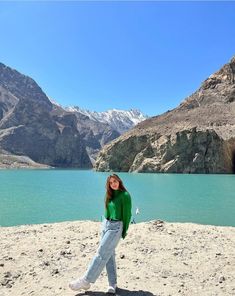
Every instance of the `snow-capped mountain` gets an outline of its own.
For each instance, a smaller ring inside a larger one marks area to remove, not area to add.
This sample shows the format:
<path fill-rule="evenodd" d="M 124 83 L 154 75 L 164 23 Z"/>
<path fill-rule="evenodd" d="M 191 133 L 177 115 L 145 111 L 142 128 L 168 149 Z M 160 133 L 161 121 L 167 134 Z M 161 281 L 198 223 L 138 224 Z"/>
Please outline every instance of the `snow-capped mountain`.
<path fill-rule="evenodd" d="M 133 127 L 142 121 L 148 118 L 149 117 L 145 115 L 138 110 L 134 109 L 128 110 L 129 111 L 123 110 L 121 110 L 113 109 L 102 112 L 91 111 L 82 109 L 79 107 L 76 106 L 72 107 L 66 107 L 65 110 L 71 112 L 77 112 L 83 114 L 87 116 L 91 119 L 95 121 L 97 121 L 109 124 L 110 126 L 121 134 L 125 132 Z"/>

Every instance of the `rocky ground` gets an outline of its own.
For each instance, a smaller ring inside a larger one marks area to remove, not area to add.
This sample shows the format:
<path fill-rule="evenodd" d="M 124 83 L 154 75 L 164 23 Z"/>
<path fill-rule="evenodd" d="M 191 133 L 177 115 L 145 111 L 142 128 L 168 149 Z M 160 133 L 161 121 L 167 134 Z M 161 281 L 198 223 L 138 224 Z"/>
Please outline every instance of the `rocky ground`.
<path fill-rule="evenodd" d="M 25 156 L 12 155 L 8 154 L 2 154 L 0 151 L 0 169 L 16 169 L 20 168 L 35 169 L 33 168 L 38 169 L 43 168 L 41 169 L 51 168 L 50 166 L 43 164 L 37 163 L 30 159 L 29 157 Z"/>
<path fill-rule="evenodd" d="M 171 223 L 158 220 L 130 225 L 128 236 L 119 243 L 116 252 L 118 271 L 118 288 L 117 295 L 128 296 L 173 296 L 177 295 L 204 296 L 210 296 L 235 295 L 235 228 L 193 224 L 189 223 Z M 1 236 L 0 245 L 0 296 L 21 296 L 25 295 L 40 296 L 54 296 L 61 295 L 65 296 L 80 295 L 100 296 L 104 295 L 107 287 L 107 278 L 105 270 L 95 284 L 91 286 L 90 291 L 77 293 L 69 290 L 68 282 L 83 275 L 92 257 L 96 252 L 99 240 L 100 222 L 76 221 L 51 224 L 16 226 L 18 227 L 0 227 Z"/>

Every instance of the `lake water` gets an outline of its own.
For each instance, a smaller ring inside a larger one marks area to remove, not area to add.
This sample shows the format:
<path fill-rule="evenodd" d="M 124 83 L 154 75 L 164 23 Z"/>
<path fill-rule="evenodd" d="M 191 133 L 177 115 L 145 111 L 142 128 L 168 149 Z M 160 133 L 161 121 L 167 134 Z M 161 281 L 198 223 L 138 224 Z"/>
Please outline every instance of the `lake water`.
<path fill-rule="evenodd" d="M 73 220 L 95 220 L 100 221 L 103 214 L 106 177 L 110 174 L 89 170 L 68 170 L 52 169 L 50 170 L 0 170 L 0 226 L 7 226 L 55 222 Z M 214 175 L 158 174 L 118 173 L 132 197 L 133 207 L 133 218 L 138 222 L 159 219 L 174 222 L 193 222 L 203 224 L 235 226 L 235 175 Z M 135 214 L 136 207 L 140 209 L 140 215 Z"/>

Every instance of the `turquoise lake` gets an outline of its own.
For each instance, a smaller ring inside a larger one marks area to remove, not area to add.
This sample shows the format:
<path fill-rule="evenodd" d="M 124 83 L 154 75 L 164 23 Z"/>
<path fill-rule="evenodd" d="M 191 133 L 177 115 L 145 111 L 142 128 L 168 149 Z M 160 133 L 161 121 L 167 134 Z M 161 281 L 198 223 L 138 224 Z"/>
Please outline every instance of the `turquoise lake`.
<path fill-rule="evenodd" d="M 93 220 L 100 221 L 104 211 L 104 200 L 106 179 L 109 173 L 103 173 L 90 170 L 68 170 L 53 169 L 49 170 L 0 170 L 0 226 L 6 226 L 58 222 L 72 220 Z M 118 173 L 132 197 L 133 209 L 133 218 L 138 222 L 160 219 L 171 222 L 191 222 L 203 224 L 230 226 L 235 226 L 235 175 L 158 174 Z M 140 209 L 140 215 L 135 215 L 136 207 Z"/>

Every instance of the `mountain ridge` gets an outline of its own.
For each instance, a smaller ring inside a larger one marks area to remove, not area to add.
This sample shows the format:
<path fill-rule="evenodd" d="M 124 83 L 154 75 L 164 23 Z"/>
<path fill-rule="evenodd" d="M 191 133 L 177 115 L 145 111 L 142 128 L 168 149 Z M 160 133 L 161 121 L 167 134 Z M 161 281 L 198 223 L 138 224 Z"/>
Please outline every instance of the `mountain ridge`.
<path fill-rule="evenodd" d="M 208 77 L 201 85 L 199 89 L 190 96 L 183 100 L 180 105 L 172 110 L 146 120 L 138 124 L 134 128 L 103 148 L 97 158 L 95 169 L 99 171 L 107 171 L 112 170 L 117 171 L 190 173 L 230 173 L 235 172 L 235 84 L 234 80 L 235 70 L 235 56 L 229 62 L 216 72 Z M 121 162 L 125 155 L 129 155 L 129 159 Z"/>
<path fill-rule="evenodd" d="M 0 64 L 0 167 L 39 167 L 41 166 L 91 168 L 95 160 L 97 154 L 103 145 L 118 137 L 120 133 L 105 122 L 99 122 L 91 119 L 84 114 L 77 112 L 70 112 L 65 110 L 57 102 L 53 103 L 33 79 L 1 63 Z"/>
<path fill-rule="evenodd" d="M 134 126 L 140 122 L 148 118 L 148 116 L 144 115 L 140 110 L 136 109 L 125 110 L 113 109 L 108 109 L 110 110 L 100 112 L 87 110 L 88 109 L 83 109 L 77 106 L 72 107 L 71 105 L 70 107 L 66 107 L 65 110 L 72 112 L 78 112 L 83 114 L 87 116 L 91 119 L 97 121 L 109 124 L 110 126 L 116 130 L 121 134 L 132 128 Z"/>

